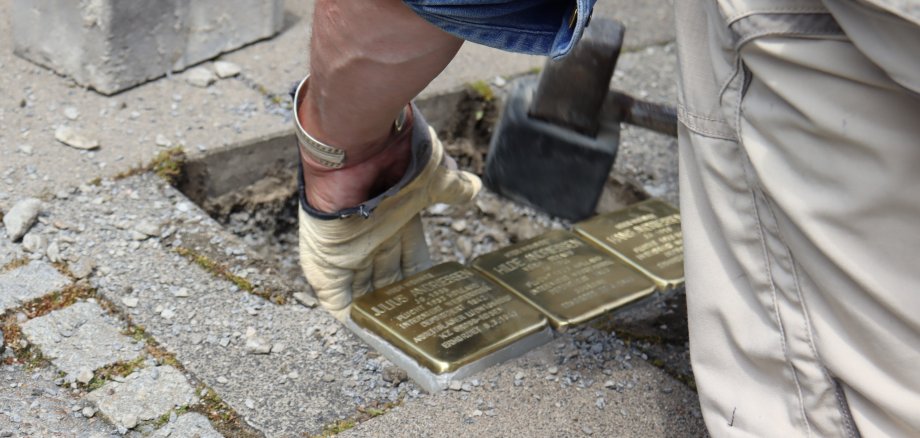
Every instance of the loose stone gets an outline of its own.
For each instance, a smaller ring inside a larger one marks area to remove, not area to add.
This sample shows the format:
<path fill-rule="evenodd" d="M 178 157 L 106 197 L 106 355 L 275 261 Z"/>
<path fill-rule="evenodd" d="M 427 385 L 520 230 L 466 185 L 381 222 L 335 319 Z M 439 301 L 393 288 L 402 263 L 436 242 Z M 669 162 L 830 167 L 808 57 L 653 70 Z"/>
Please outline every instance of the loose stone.
<path fill-rule="evenodd" d="M 44 235 L 34 232 L 30 232 L 25 235 L 22 240 L 22 248 L 26 251 L 35 254 L 43 254 L 46 252 L 47 244 L 47 239 Z"/>
<path fill-rule="evenodd" d="M 165 135 L 161 134 L 157 134 L 155 138 L 155 143 L 157 146 L 167 148 L 172 146 L 172 143 Z"/>
<path fill-rule="evenodd" d="M 7 212 L 3 215 L 3 222 L 10 239 L 15 242 L 24 236 L 34 224 L 40 211 L 41 205 L 41 200 L 34 198 L 28 198 L 18 202 Z"/>
<path fill-rule="evenodd" d="M 460 391 L 462 388 L 462 384 L 460 381 L 452 380 L 449 385 L 449 389 L 455 391 Z"/>
<path fill-rule="evenodd" d="M 235 76 L 240 74 L 241 70 L 240 66 L 234 63 L 225 61 L 215 61 L 214 66 L 217 76 L 221 78 L 227 78 Z"/>
<path fill-rule="evenodd" d="M 92 139 L 79 132 L 73 128 L 66 126 L 60 126 L 55 131 L 55 139 L 60 142 L 66 145 L 77 149 L 86 150 L 93 150 L 100 147 L 98 140 Z"/>
<path fill-rule="evenodd" d="M 75 262 L 71 264 L 69 268 L 71 273 L 78 279 L 82 279 L 88 277 L 92 272 L 95 266 L 94 262 L 90 259 L 86 257 L 82 257 Z"/>
<path fill-rule="evenodd" d="M 93 408 L 88 406 L 82 409 L 82 415 L 87 418 L 90 418 L 94 416 L 96 412 L 97 411 Z"/>
<path fill-rule="evenodd" d="M 88 384 L 92 380 L 93 376 L 93 371 L 87 368 L 82 368 L 79 372 L 76 377 L 77 381 L 83 384 Z"/>
<path fill-rule="evenodd" d="M 135 297 L 124 297 L 120 299 L 124 305 L 130 308 L 134 308 L 138 305 L 139 299 Z"/>
<path fill-rule="evenodd" d="M 186 77 L 186 82 L 197 87 L 205 88 L 215 82 L 217 78 L 211 70 L 203 67 L 196 67 L 189 70 Z"/>
<path fill-rule="evenodd" d="M 71 120 L 75 120 L 79 118 L 80 114 L 76 107 L 66 107 L 63 112 L 64 116 L 68 119 Z"/>
<path fill-rule="evenodd" d="M 314 297 L 307 293 L 301 292 L 293 293 L 293 297 L 302 305 L 309 308 L 313 308 L 318 305 L 318 301 Z"/>

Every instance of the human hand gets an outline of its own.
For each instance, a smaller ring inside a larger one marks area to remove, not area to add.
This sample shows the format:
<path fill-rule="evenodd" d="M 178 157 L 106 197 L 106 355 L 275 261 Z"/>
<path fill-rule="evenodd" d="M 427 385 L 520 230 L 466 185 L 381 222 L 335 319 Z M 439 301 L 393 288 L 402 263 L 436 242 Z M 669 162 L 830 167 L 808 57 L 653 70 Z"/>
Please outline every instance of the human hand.
<path fill-rule="evenodd" d="M 422 168 L 413 179 L 395 193 L 383 199 L 369 217 L 354 215 L 339 219 L 323 219 L 311 216 L 300 208 L 300 252 L 303 271 L 322 305 L 339 320 L 346 320 L 353 299 L 370 291 L 400 280 L 430 266 L 430 260 L 419 212 L 432 203 L 460 203 L 472 200 L 481 188 L 481 182 L 478 177 L 470 173 L 450 168 L 442 146 L 433 129 L 419 122 L 414 128 L 424 130 L 413 142 L 421 142 L 412 149 L 421 162 L 416 164 Z"/>

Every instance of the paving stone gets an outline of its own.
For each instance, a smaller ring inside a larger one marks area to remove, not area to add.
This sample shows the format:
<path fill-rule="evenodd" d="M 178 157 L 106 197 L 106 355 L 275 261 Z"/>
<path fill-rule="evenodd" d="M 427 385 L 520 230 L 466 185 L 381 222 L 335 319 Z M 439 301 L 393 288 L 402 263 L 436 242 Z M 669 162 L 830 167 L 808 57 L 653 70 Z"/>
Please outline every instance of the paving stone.
<path fill-rule="evenodd" d="M 210 0 L 187 2 L 137 2 L 114 0 L 95 0 L 91 2 L 63 2 L 51 0 L 15 0 L 12 9 L 13 37 L 17 54 L 72 78 L 81 85 L 90 86 L 106 94 L 111 94 L 175 70 L 180 70 L 221 53 L 273 35 L 283 26 L 282 0 Z M 47 27 L 43 33 L 37 29 Z M 56 23 L 49 27 L 45 23 Z"/>
<path fill-rule="evenodd" d="M 33 261 L 26 265 L 0 274 L 0 312 L 4 312 L 10 309 L 17 307 L 25 302 L 38 298 L 67 286 L 71 282 L 47 262 Z"/>
<path fill-rule="evenodd" d="M 37 345 L 45 356 L 49 358 L 58 369 L 76 378 L 87 369 L 92 370 L 121 361 L 130 361 L 142 354 L 142 349 L 130 338 L 121 334 L 119 329 L 111 317 L 107 316 L 99 305 L 93 302 L 79 302 L 73 305 L 27 322 L 22 326 L 23 332 L 29 341 Z"/>
<path fill-rule="evenodd" d="M 0 436 L 43 438 L 47 437 L 114 438 L 118 436 L 114 427 L 98 417 L 88 418 L 83 415 L 82 410 L 85 406 L 73 398 L 67 390 L 52 383 L 57 372 L 51 368 L 29 370 L 23 365 L 3 365 L 0 374 L 4 382 L 0 388 Z M 73 411 L 74 407 L 78 408 L 77 412 Z"/>
<path fill-rule="evenodd" d="M 191 403 L 194 396 L 194 390 L 180 371 L 170 366 L 156 366 L 142 369 L 128 376 L 124 382 L 112 381 L 87 395 L 86 400 L 95 403 L 100 413 L 117 426 L 131 429 L 141 422 L 156 419 L 177 407 L 185 406 Z"/>
<path fill-rule="evenodd" d="M 17 203 L 8 211 L 3 215 L 3 223 L 11 240 L 16 241 L 20 239 L 32 226 L 35 222 L 41 209 L 41 200 L 34 198 L 27 198 Z"/>
<path fill-rule="evenodd" d="M 161 428 L 151 435 L 151 438 L 221 438 L 222 435 L 213 429 L 207 418 L 200 414 L 196 413 L 188 413 L 178 417 L 175 422 L 166 424 Z"/>

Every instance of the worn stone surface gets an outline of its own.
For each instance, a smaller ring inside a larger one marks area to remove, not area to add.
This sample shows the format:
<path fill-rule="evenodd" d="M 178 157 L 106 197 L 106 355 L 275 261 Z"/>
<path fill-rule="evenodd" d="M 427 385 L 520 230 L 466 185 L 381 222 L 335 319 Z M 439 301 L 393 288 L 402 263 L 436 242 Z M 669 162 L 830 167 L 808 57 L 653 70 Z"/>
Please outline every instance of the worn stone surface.
<path fill-rule="evenodd" d="M 72 78 L 82 85 L 92 87 L 106 94 L 111 94 L 173 71 L 177 71 L 227 51 L 277 33 L 283 24 L 282 1 L 242 0 L 209 0 L 189 2 L 136 2 L 128 0 L 105 0 L 90 2 L 73 2 L 65 0 L 14 0 L 12 10 L 13 34 L 17 54 Z"/>
<path fill-rule="evenodd" d="M 96 405 L 100 413 L 116 425 L 131 429 L 141 422 L 155 419 L 175 408 L 185 406 L 193 402 L 194 390 L 180 371 L 170 366 L 157 366 L 142 369 L 128 376 L 124 382 L 110 381 L 100 388 L 86 395 L 86 399 Z"/>
<path fill-rule="evenodd" d="M 204 416 L 200 414 L 192 412 L 179 416 L 175 422 L 168 423 L 151 435 L 151 438 L 222 438 L 223 436 L 215 430 Z"/>
<path fill-rule="evenodd" d="M 477 436 L 567 437 L 586 436 L 585 428 L 600 437 L 706 436 L 695 393 L 636 356 L 616 338 L 596 332 L 582 330 L 568 335 L 519 359 L 491 369 L 456 385 L 456 390 L 406 402 L 388 413 L 365 422 L 340 435 L 345 437 L 382 436 L 421 436 L 432 437 Z"/>
<path fill-rule="evenodd" d="M 98 417 L 86 418 L 81 412 L 85 404 L 71 395 L 67 390 L 54 384 L 56 370 L 49 368 L 30 371 L 23 366 L 13 364 L 0 367 L 0 431 L 0 436 L 21 437 L 58 437 L 105 438 L 118 436 L 114 427 Z"/>
<path fill-rule="evenodd" d="M 0 274 L 0 312 L 17 307 L 25 302 L 32 300 L 61 289 L 68 285 L 70 281 L 53 267 L 49 264 L 41 261 L 33 261 L 28 264 Z"/>
<path fill-rule="evenodd" d="M 101 307 L 94 302 L 84 301 L 31 320 L 22 325 L 23 332 L 28 340 L 39 347 L 42 352 L 58 369 L 78 379 L 84 373 L 121 361 L 129 361 L 141 356 L 143 344 L 136 343 L 130 338 L 121 334 L 118 326 L 113 319 L 105 314 Z"/>
<path fill-rule="evenodd" d="M 4 214 L 3 221 L 7 234 L 12 241 L 17 241 L 25 235 L 36 221 L 41 207 L 41 200 L 33 198 L 28 198 L 17 202 L 11 209 Z"/>

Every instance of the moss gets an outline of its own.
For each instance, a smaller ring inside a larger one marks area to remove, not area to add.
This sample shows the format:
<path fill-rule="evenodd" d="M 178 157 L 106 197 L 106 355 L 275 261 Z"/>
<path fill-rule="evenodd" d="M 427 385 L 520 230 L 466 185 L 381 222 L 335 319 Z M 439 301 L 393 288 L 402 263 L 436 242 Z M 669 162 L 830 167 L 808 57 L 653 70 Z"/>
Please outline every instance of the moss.
<path fill-rule="evenodd" d="M 495 96 L 493 91 L 490 85 L 484 81 L 481 80 L 469 83 L 469 87 L 485 102 L 490 102 L 494 100 Z"/>
<path fill-rule="evenodd" d="M 122 361 L 99 369 L 95 371 L 93 379 L 85 385 L 84 389 L 89 392 L 100 388 L 106 383 L 116 377 L 125 377 L 142 368 L 145 360 L 146 359 L 142 356 L 130 361 Z"/>
<path fill-rule="evenodd" d="M 0 272 L 8 271 L 27 265 L 31 260 L 25 257 L 21 257 L 13 260 L 9 262 L 1 268 L 0 267 Z"/>
<path fill-rule="evenodd" d="M 538 74 L 542 72 L 542 67 L 534 67 L 527 70 L 528 75 L 529 74 Z"/>
<path fill-rule="evenodd" d="M 238 288 L 247 292 L 264 298 L 276 304 L 282 305 L 286 303 L 285 297 L 272 294 L 264 290 L 258 289 L 250 282 L 244 278 L 232 273 L 227 267 L 211 259 L 206 256 L 188 248 L 178 246 L 175 250 L 178 254 L 198 265 L 213 275 L 223 278 L 237 286 Z"/>
<path fill-rule="evenodd" d="M 133 167 L 127 171 L 122 172 L 114 176 L 115 180 L 123 179 L 128 177 L 147 172 L 152 172 L 164 179 L 170 184 L 174 186 L 179 183 L 184 175 L 184 170 L 187 156 L 182 146 L 175 146 L 175 147 L 159 152 L 155 158 L 148 164 Z"/>
<path fill-rule="evenodd" d="M 341 420 L 327 426 L 324 430 L 321 436 L 326 437 L 333 436 L 346 431 L 355 427 L 358 424 L 353 420 Z"/>
<path fill-rule="evenodd" d="M 211 389 L 201 383 L 197 388 L 197 393 L 202 394 L 199 403 L 189 408 L 189 410 L 199 413 L 208 417 L 215 429 L 225 436 L 240 437 L 244 438 L 255 437 L 262 437 L 262 434 L 243 422 L 239 415 Z"/>
<path fill-rule="evenodd" d="M 165 425 L 169 420 L 173 412 L 178 416 L 183 414 L 189 411 L 189 409 L 186 405 L 172 410 L 162 415 L 156 419 L 151 422 L 151 424 L 154 428 L 158 429 Z"/>

